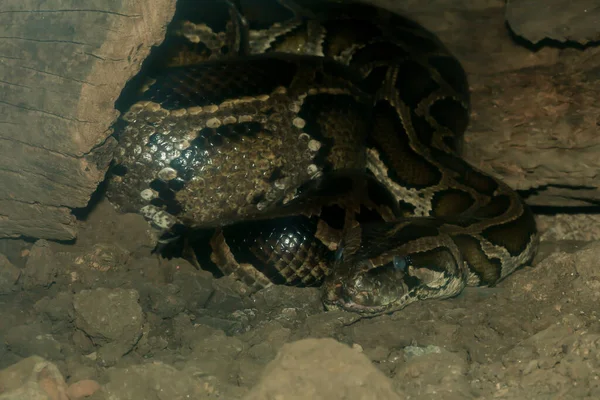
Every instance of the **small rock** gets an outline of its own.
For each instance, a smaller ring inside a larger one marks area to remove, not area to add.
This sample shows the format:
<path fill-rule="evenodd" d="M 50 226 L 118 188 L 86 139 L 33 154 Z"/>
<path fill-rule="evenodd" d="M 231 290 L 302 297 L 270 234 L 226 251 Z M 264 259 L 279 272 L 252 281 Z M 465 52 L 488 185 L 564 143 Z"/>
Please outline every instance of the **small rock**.
<path fill-rule="evenodd" d="M 113 229 L 115 233 L 114 239 L 119 243 L 134 256 L 145 255 L 155 247 L 156 243 L 156 239 L 153 234 L 152 230 L 146 220 L 140 215 L 136 213 L 134 214 L 128 213 L 119 215 L 115 219 L 115 223 Z"/>
<path fill-rule="evenodd" d="M 115 289 L 100 288 L 92 290 L 83 290 L 74 296 L 74 306 L 76 314 L 76 326 L 98 341 L 125 341 L 132 342 L 139 337 L 144 320 L 142 310 L 138 302 L 139 296 L 137 291 L 129 289 Z"/>
<path fill-rule="evenodd" d="M 75 330 L 72 335 L 71 338 L 72 343 L 80 354 L 87 354 L 94 351 L 94 345 L 90 338 L 86 334 L 80 330 Z"/>
<path fill-rule="evenodd" d="M 363 347 L 359 344 L 356 343 L 352 344 L 352 349 L 353 349 L 361 353 L 364 351 Z"/>
<path fill-rule="evenodd" d="M 214 280 L 212 284 L 214 291 L 212 295 L 206 304 L 206 308 L 217 311 L 229 313 L 250 307 L 251 303 L 248 298 L 244 296 L 245 289 L 244 284 L 230 277 L 225 277 Z"/>
<path fill-rule="evenodd" d="M 34 307 L 37 312 L 46 314 L 51 321 L 65 321 L 69 322 L 73 320 L 74 316 L 73 301 L 73 295 L 69 292 L 60 292 L 54 298 L 45 297 L 36 302 Z"/>
<path fill-rule="evenodd" d="M 70 385 L 67 390 L 67 394 L 70 400 L 78 400 L 92 395 L 96 392 L 101 388 L 99 383 L 93 380 L 81 380 Z"/>
<path fill-rule="evenodd" d="M 144 316 L 138 302 L 139 296 L 137 291 L 130 289 L 112 289 L 101 288 L 93 290 L 83 290 L 74 296 L 74 305 L 76 316 L 76 326 L 91 337 L 94 343 L 103 346 L 98 352 L 98 359 L 106 366 L 112 365 L 117 362 L 120 357 L 130 351 L 142 335 L 142 329 L 144 321 Z"/>
<path fill-rule="evenodd" d="M 80 226 L 77 243 L 81 246 L 86 247 L 91 247 L 97 243 L 105 243 L 109 244 L 113 243 L 125 250 L 134 257 L 141 256 L 150 252 L 155 246 L 156 240 L 149 225 L 141 215 L 128 213 L 124 214 L 117 212 L 107 199 L 101 199 L 87 217 L 86 222 Z"/>
<path fill-rule="evenodd" d="M 267 322 L 267 323 L 241 336 L 241 338 L 250 348 L 244 353 L 253 359 L 265 364 L 274 359 L 280 349 L 289 339 L 291 335 L 291 330 L 283 327 L 278 321 Z"/>
<path fill-rule="evenodd" d="M 192 351 L 186 366 L 194 368 L 196 372 L 205 375 L 212 375 L 224 381 L 228 380 L 230 368 L 244 348 L 244 344 L 239 338 L 225 335 L 224 331 L 215 331 L 210 328 L 204 327 L 199 328 L 205 332 L 213 332 L 205 336 L 203 335 L 197 337 L 191 344 Z"/>
<path fill-rule="evenodd" d="M 167 278 L 168 272 L 161 267 L 161 259 L 155 255 L 152 254 L 147 256 L 138 258 L 131 258 L 127 264 L 127 271 L 138 275 L 145 278 L 143 282 L 155 282 L 158 284 L 163 284 L 167 282 Z M 138 282 L 132 282 L 133 286 Z M 136 286 L 132 288 L 138 289 Z"/>
<path fill-rule="evenodd" d="M 452 353 L 436 346 L 418 347 L 411 346 L 409 351 L 412 355 L 405 364 L 397 368 L 394 378 L 395 387 L 412 398 L 449 399 L 469 399 L 474 397 L 471 391 L 467 375 L 469 367 L 466 358 L 456 353 Z M 405 347 L 405 359 L 407 352 Z"/>
<path fill-rule="evenodd" d="M 179 291 L 178 295 L 184 300 L 188 309 L 194 311 L 205 307 L 213 292 L 213 277 L 209 272 L 201 270 L 197 270 L 186 261 L 180 260 L 170 260 L 170 267 L 173 272 L 173 279 L 172 283 L 178 287 Z"/>
<path fill-rule="evenodd" d="M 380 363 L 387 362 L 389 357 L 391 353 L 390 349 L 382 346 L 375 346 L 377 347 L 363 349 L 364 352 L 371 361 L 376 361 Z M 361 345 L 355 344 L 356 345 L 362 347 Z"/>
<path fill-rule="evenodd" d="M 261 362 L 248 357 L 241 357 L 232 364 L 229 374 L 235 377 L 235 383 L 241 387 L 245 388 L 246 390 L 250 390 L 260 380 L 265 364 Z"/>
<path fill-rule="evenodd" d="M 27 325 L 20 325 L 9 329 L 4 336 L 4 340 L 9 347 L 11 351 L 23 357 L 38 355 L 51 360 L 62 360 L 64 357 L 61 344 L 54 338 L 42 324 L 35 323 Z"/>
<path fill-rule="evenodd" d="M 30 251 L 22 278 L 24 289 L 32 289 L 38 287 L 48 287 L 55 282 L 59 268 L 58 263 L 48 241 L 42 239 L 37 241 L 36 241 Z"/>
<path fill-rule="evenodd" d="M 182 313 L 172 319 L 172 340 L 174 344 L 180 347 L 189 347 L 192 342 L 198 337 L 203 336 L 207 336 L 217 331 L 218 330 L 201 324 L 192 324 L 192 316 Z"/>
<path fill-rule="evenodd" d="M 117 341 L 104 344 L 99 349 L 96 354 L 97 360 L 102 366 L 107 367 L 116 365 L 123 355 L 127 354 L 132 348 L 132 344 L 130 343 Z"/>
<path fill-rule="evenodd" d="M 0 240 L 0 251 L 12 264 L 21 269 L 25 267 L 26 261 L 33 243 L 27 241 L 22 239 L 14 239 L 4 238 Z"/>
<path fill-rule="evenodd" d="M 15 266 L 9 261 L 7 257 L 0 253 L 0 295 L 8 294 L 19 289 L 18 285 L 16 284 L 21 274 L 21 270 Z"/>
<path fill-rule="evenodd" d="M 268 364 L 259 383 L 249 393 L 245 400 L 280 399 L 292 400 L 309 399 L 319 400 L 334 399 L 362 400 L 373 399 L 383 400 L 388 399 L 400 400 L 401 396 L 393 390 L 391 381 L 373 366 L 366 356 L 332 339 L 306 339 L 284 345 L 274 361 Z"/>
<path fill-rule="evenodd" d="M 283 345 L 289 341 L 291 334 L 291 330 L 282 326 L 279 321 L 269 321 L 250 331 L 240 336 L 247 349 L 240 354 L 240 356 L 236 357 L 234 369 L 236 378 L 240 385 L 251 387 L 259 380 L 261 372 L 265 365 L 274 359 Z"/>
<path fill-rule="evenodd" d="M 353 313 L 339 310 L 341 311 L 332 311 L 324 313 L 320 313 L 308 316 L 305 322 L 303 331 L 305 330 L 304 336 L 308 336 L 316 338 L 327 337 L 336 337 L 343 326 L 351 325 L 354 322 L 360 319 L 360 315 Z"/>
<path fill-rule="evenodd" d="M 544 357 L 559 357 L 563 354 L 562 345 L 567 338 L 571 337 L 573 333 L 573 329 L 558 323 L 540 331 L 526 339 L 521 341 L 515 346 L 503 355 L 502 360 L 505 365 L 516 364 L 522 365 L 522 360 L 529 360 Z"/>
<path fill-rule="evenodd" d="M 40 399 L 49 400 L 70 400 L 67 396 L 67 388 L 62 375 L 55 365 L 38 356 L 32 356 L 8 367 L 0 371 L 0 400 Z"/>
<path fill-rule="evenodd" d="M 173 284 L 167 284 L 158 287 L 154 287 L 149 291 L 150 305 L 151 311 L 163 319 L 172 318 L 183 311 L 186 306 L 185 300 L 179 294 L 179 288 Z"/>
<path fill-rule="evenodd" d="M 66 371 L 68 371 L 64 374 L 69 376 L 68 381 L 70 383 L 77 382 L 83 380 L 95 380 L 98 375 L 98 371 L 96 363 L 92 361 L 86 357 L 79 355 L 77 355 L 72 357 L 68 357 L 65 361 L 66 367 Z"/>
<path fill-rule="evenodd" d="M 136 365 L 125 368 L 110 368 L 107 372 L 109 381 L 104 387 L 108 398 L 115 400 L 142 399 L 203 399 L 211 395 L 218 399 L 217 390 L 214 386 L 203 384 L 202 380 L 192 375 L 161 362 L 153 362 L 148 364 Z"/>

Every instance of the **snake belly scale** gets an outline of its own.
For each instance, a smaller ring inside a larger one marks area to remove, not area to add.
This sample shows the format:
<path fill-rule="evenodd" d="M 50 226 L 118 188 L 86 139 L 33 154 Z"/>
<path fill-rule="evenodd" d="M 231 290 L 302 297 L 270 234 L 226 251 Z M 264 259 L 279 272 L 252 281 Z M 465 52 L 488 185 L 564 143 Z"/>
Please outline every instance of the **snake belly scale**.
<path fill-rule="evenodd" d="M 202 266 L 210 264 L 222 274 L 239 278 L 257 289 L 275 283 L 306 286 L 322 284 L 324 305 L 329 309 L 345 309 L 367 316 L 396 311 L 417 300 L 451 298 L 468 285 L 491 286 L 534 258 L 538 237 L 533 214 L 517 193 L 505 184 L 471 166 L 460 157 L 460 143 L 469 119 L 469 89 L 463 68 L 435 36 L 417 24 L 391 12 L 363 4 L 324 2 L 307 5 L 286 0 L 245 0 L 234 3 L 213 1 L 202 3 L 221 8 L 219 13 L 199 13 L 222 16 L 218 28 L 200 19 L 181 18 L 167 34 L 179 41 L 166 65 L 150 76 L 137 97 L 121 118 L 115 133 L 119 143 L 108 182 L 107 196 L 120 211 L 141 213 L 160 232 L 186 232 Z M 268 14 L 263 2 L 270 2 Z"/>

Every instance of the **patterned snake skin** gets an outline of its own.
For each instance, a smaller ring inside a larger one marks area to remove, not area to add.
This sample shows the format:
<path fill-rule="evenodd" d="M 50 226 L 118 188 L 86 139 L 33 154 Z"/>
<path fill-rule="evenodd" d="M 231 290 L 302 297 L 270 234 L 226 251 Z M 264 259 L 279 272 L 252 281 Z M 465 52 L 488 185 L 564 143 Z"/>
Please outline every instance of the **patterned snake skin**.
<path fill-rule="evenodd" d="M 538 238 L 533 215 L 517 193 L 503 183 L 470 166 L 458 155 L 462 135 L 468 124 L 469 105 L 467 80 L 460 64 L 434 36 L 416 24 L 390 12 L 362 4 L 323 3 L 301 5 L 287 1 L 247 0 L 236 3 L 200 2 L 198 17 L 214 16 L 214 22 L 179 15 L 168 34 L 166 66 L 153 73 L 136 100 L 124 114 L 116 132 L 119 144 L 106 195 L 120 211 L 141 213 L 161 232 L 184 232 L 201 265 L 235 277 L 257 289 L 275 283 L 306 286 L 322 284 L 324 305 L 329 309 L 343 309 L 369 316 L 396 311 L 417 300 L 454 297 L 467 285 L 491 286 L 531 260 L 536 250 Z"/>

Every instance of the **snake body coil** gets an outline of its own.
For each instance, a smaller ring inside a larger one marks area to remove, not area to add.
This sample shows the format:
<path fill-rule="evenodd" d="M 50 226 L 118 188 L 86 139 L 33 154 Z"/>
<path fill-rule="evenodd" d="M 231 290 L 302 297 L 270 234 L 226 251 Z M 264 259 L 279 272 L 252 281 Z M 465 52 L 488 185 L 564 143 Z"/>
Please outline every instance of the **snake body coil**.
<path fill-rule="evenodd" d="M 177 32 L 202 47 L 186 54 L 191 63 L 168 67 L 154 76 L 138 99 L 124 114 L 118 134 L 119 146 L 108 190 L 109 199 L 124 212 L 140 212 L 156 227 L 169 231 L 178 226 L 196 229 L 212 228 L 206 248 L 199 251 L 224 274 L 232 274 L 258 288 L 274 283 L 301 285 L 323 284 L 325 306 L 372 315 L 398 310 L 417 300 L 455 296 L 467 285 L 492 285 L 532 259 L 538 240 L 533 215 L 517 193 L 504 184 L 469 165 L 459 155 L 460 141 L 469 119 L 468 83 L 461 65 L 434 36 L 416 24 L 387 11 L 364 5 L 327 3 L 305 8 L 283 2 L 270 10 L 295 12 L 283 22 L 264 16 L 258 0 L 242 2 L 241 11 L 228 5 L 227 25 L 221 33 L 204 23 L 181 22 Z"/>

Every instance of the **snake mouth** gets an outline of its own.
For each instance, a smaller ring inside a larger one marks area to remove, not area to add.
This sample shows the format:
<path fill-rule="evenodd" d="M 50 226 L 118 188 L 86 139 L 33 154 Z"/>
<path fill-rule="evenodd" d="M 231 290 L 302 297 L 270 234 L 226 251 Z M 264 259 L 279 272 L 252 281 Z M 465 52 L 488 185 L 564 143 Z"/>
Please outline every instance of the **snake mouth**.
<path fill-rule="evenodd" d="M 403 307 L 409 288 L 403 280 L 384 281 L 380 280 L 369 280 L 364 277 L 359 275 L 350 281 L 341 282 L 341 280 L 329 281 L 324 285 L 323 300 L 323 304 L 327 310 L 343 310 L 356 313 L 363 315 L 374 316 L 394 311 Z"/>
<path fill-rule="evenodd" d="M 329 311 L 343 310 L 345 311 L 357 313 L 363 315 L 375 316 L 387 313 L 390 307 L 385 305 L 379 306 L 373 306 L 363 305 L 355 302 L 349 299 L 339 299 L 331 301 L 330 300 L 324 301 L 325 308 Z"/>

